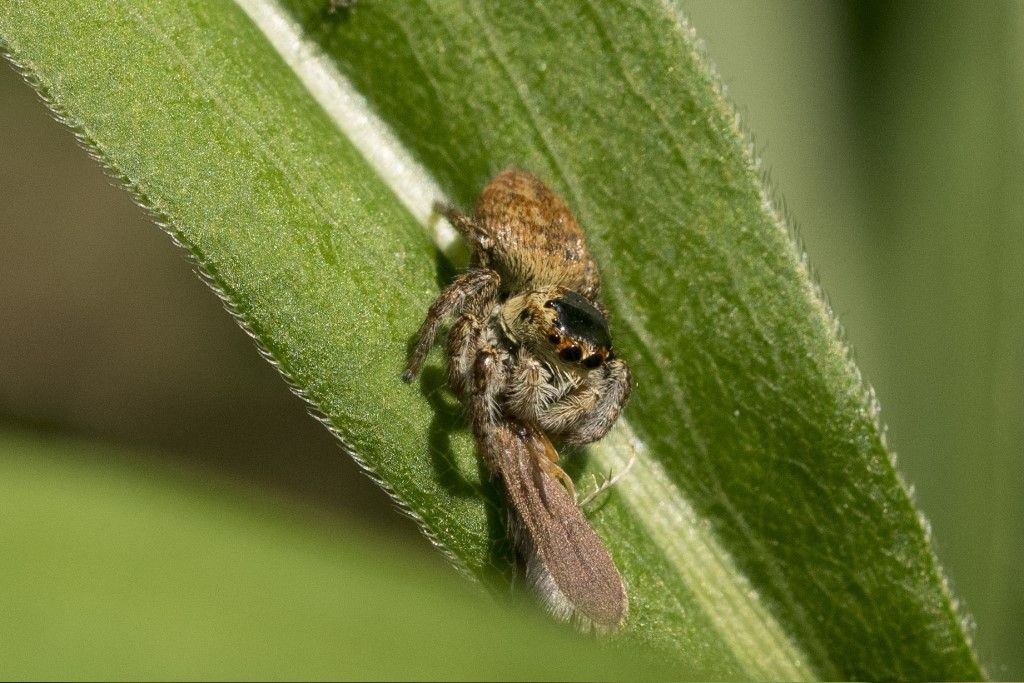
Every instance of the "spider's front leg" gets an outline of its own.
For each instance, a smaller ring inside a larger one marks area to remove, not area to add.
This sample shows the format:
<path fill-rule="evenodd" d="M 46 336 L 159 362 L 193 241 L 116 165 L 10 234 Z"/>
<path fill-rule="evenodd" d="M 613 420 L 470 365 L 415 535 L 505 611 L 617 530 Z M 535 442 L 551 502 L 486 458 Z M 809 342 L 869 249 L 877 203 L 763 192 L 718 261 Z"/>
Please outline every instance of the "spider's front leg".
<path fill-rule="evenodd" d="M 430 307 L 426 317 L 418 333 L 418 340 L 402 378 L 407 383 L 411 382 L 420 369 L 435 339 L 438 329 L 447 317 L 468 308 L 473 309 L 478 308 L 480 303 L 492 297 L 497 291 L 500 281 L 499 275 L 491 269 L 473 269 L 460 276 L 442 291 Z"/>
<path fill-rule="evenodd" d="M 631 391 L 631 372 L 623 360 L 613 359 L 598 370 L 591 371 L 586 380 L 574 390 L 557 401 L 542 408 L 538 416 L 538 422 L 543 429 L 554 435 L 563 443 L 569 445 L 583 445 L 600 439 L 608 432 L 618 417 Z"/>

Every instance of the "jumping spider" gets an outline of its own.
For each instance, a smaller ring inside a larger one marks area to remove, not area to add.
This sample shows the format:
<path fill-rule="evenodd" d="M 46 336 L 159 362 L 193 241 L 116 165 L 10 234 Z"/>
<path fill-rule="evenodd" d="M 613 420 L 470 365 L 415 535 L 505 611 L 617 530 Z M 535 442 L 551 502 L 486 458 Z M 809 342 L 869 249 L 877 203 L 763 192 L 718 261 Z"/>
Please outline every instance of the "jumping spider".
<path fill-rule="evenodd" d="M 539 180 L 526 172 L 512 169 L 499 174 L 482 192 L 473 218 L 446 206 L 443 212 L 473 247 L 470 269 L 442 291 L 428 311 L 403 379 L 409 383 L 419 371 L 441 325 L 449 315 L 461 314 L 449 331 L 447 345 L 449 385 L 474 413 L 474 425 L 485 427 L 503 414 L 540 427 L 545 434 L 566 445 L 582 445 L 602 438 L 615 422 L 630 393 L 631 378 L 628 366 L 614 355 L 604 306 L 599 301 L 600 279 L 577 222 L 561 199 Z M 559 469 L 558 478 L 568 481 Z"/>
<path fill-rule="evenodd" d="M 549 608 L 566 616 L 581 616 L 592 624 L 614 629 L 624 618 L 628 603 L 620 577 L 605 549 L 576 506 L 573 482 L 557 464 L 557 454 L 550 440 L 575 447 L 603 438 L 617 419 L 631 391 L 630 368 L 613 354 L 606 312 L 599 298 L 600 282 L 597 267 L 588 252 L 581 229 L 563 201 L 542 182 L 524 171 L 512 169 L 500 173 L 482 191 L 472 218 L 450 207 L 438 207 L 469 242 L 472 252 L 470 268 L 442 291 L 429 309 L 403 378 L 408 383 L 417 375 L 443 321 L 458 314 L 447 335 L 448 383 L 470 412 L 478 449 L 492 473 L 503 478 L 513 511 L 513 533 L 526 557 L 533 582 L 547 594 Z M 545 474 L 562 482 L 565 488 L 543 480 Z"/>

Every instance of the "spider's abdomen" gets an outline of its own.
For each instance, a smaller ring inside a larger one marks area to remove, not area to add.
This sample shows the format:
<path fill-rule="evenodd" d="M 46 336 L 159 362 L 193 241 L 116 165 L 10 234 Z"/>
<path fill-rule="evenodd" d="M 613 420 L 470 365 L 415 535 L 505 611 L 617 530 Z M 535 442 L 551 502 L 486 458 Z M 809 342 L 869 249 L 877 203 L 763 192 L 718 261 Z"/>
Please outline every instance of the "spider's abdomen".
<path fill-rule="evenodd" d="M 501 275 L 504 286 L 513 291 L 535 289 L 549 285 L 560 285 L 593 299 L 598 295 L 600 284 L 597 268 L 589 254 L 582 231 L 566 204 L 539 179 L 520 169 L 509 169 L 497 175 L 483 190 L 475 208 L 476 224 L 478 232 L 475 257 L 479 265 L 493 269 Z"/>

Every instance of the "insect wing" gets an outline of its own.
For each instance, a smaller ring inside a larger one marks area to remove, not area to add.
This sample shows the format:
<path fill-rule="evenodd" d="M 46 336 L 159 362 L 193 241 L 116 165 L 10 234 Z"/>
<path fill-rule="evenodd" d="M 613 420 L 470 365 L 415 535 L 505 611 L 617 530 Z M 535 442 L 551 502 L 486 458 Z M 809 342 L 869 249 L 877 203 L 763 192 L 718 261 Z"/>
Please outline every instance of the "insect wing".
<path fill-rule="evenodd" d="M 613 630 L 624 622 L 628 609 L 628 600 L 622 579 L 610 555 L 569 492 L 542 468 L 542 462 L 554 450 L 546 436 L 527 426 L 508 422 L 498 426 L 493 464 L 502 475 L 510 505 L 510 526 L 519 549 L 525 555 L 527 580 L 534 586 L 556 616 L 590 625 L 601 630 Z"/>

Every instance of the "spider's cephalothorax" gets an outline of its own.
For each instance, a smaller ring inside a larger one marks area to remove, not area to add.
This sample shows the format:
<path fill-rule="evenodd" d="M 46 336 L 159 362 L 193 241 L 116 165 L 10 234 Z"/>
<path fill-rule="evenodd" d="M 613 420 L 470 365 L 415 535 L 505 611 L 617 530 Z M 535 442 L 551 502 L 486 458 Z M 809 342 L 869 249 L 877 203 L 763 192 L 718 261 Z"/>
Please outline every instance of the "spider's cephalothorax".
<path fill-rule="evenodd" d="M 477 445 L 491 472 L 504 478 L 507 490 L 522 470 L 512 468 L 510 452 L 531 453 L 536 466 L 572 489 L 572 482 L 556 464 L 557 454 L 548 439 L 568 445 L 586 444 L 603 437 L 615 422 L 631 391 L 629 367 L 613 354 L 607 316 L 599 298 L 600 280 L 579 226 L 563 201 L 538 179 L 523 171 L 511 169 L 496 176 L 481 194 L 472 217 L 446 207 L 444 213 L 471 245 L 471 268 L 443 290 L 428 311 L 403 379 L 410 382 L 419 370 L 441 325 L 450 315 L 458 315 L 447 336 L 448 382 L 470 411 Z M 604 613 L 589 613 L 579 603 L 563 610 L 610 629 L 623 621 L 628 603 L 619 579 L 619 594 L 599 600 Z M 559 550 L 544 545 L 558 539 L 543 539 L 542 523 L 530 527 L 529 552 L 551 555 Z M 528 523 L 531 512 L 523 507 L 530 498 L 511 498 L 515 509 Z M 606 553 L 593 563 L 612 562 Z M 580 547 L 591 547 L 594 543 L 580 539 Z M 568 505 L 562 505 L 559 514 L 570 514 Z M 545 575 L 537 583 L 559 580 Z M 575 528 L 592 531 L 585 522 Z"/>
<path fill-rule="evenodd" d="M 503 305 L 501 319 L 503 331 L 513 343 L 529 345 L 533 352 L 553 363 L 577 364 L 586 370 L 595 370 L 613 358 L 606 317 L 595 305 L 575 292 L 559 287 L 551 287 L 544 290 L 529 293 L 512 298 Z"/>

